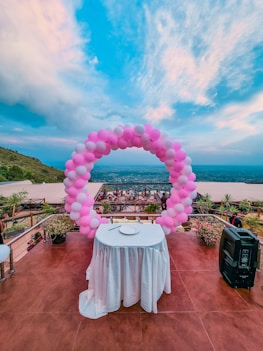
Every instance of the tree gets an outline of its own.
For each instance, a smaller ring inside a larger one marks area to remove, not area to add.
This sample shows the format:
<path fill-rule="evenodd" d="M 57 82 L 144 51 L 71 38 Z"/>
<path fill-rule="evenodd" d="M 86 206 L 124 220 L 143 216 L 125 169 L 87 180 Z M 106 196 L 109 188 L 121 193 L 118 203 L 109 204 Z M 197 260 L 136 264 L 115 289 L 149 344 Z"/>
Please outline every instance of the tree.
<path fill-rule="evenodd" d="M 257 235 L 257 232 L 260 227 L 260 219 L 256 216 L 247 216 L 243 218 L 243 222 L 245 226 L 247 226 L 249 230 L 250 230 Z"/>
<path fill-rule="evenodd" d="M 246 199 L 242 200 L 239 204 L 239 209 L 244 212 L 247 213 L 251 210 L 251 202 L 249 200 Z"/>
<path fill-rule="evenodd" d="M 229 210 L 231 203 L 232 199 L 230 194 L 226 194 L 224 195 L 224 199 L 223 201 L 225 206 L 227 210 Z"/>
<path fill-rule="evenodd" d="M 4 204 L 6 211 L 9 211 L 9 215 L 10 215 L 10 213 L 13 218 L 16 210 L 16 209 L 28 195 L 28 192 L 24 191 L 20 191 L 22 192 L 14 193 L 6 198 L 5 204 Z"/>

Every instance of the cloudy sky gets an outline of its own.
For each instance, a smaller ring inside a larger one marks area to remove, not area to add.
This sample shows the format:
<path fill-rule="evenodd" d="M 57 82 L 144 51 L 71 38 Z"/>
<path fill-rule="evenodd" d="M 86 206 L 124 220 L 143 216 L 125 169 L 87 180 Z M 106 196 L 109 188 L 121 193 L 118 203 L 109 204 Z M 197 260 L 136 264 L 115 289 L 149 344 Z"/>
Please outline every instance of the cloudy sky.
<path fill-rule="evenodd" d="M 194 164 L 263 164 L 263 10 L 263 0 L 199 0 L 141 0 L 135 1 L 99 0 L 0 0 L 0 146 L 39 158 L 42 162 L 51 165 L 62 164 L 70 158 L 75 145 L 84 141 L 89 132 L 121 125 L 150 123 L 181 143 Z M 130 151 L 115 151 L 103 158 L 105 162 L 121 162 L 125 160 L 140 162 L 155 162 L 152 155 L 138 148 Z"/>

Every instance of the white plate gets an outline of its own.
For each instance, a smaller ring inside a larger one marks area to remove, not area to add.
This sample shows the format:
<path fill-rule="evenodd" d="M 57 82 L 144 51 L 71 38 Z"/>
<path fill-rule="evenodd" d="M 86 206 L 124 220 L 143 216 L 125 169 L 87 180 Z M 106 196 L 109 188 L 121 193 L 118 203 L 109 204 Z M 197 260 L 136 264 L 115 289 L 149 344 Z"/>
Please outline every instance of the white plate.
<path fill-rule="evenodd" d="M 121 229 L 119 229 L 122 234 L 129 235 L 133 235 L 139 233 L 139 231 L 137 227 L 126 225 L 124 225 L 119 228 Z"/>

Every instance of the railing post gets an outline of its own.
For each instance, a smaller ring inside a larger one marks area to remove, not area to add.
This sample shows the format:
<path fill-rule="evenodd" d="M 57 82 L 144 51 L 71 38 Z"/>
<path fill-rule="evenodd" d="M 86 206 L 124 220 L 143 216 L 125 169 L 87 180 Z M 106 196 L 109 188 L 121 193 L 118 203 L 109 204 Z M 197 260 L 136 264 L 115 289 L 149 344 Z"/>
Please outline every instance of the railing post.
<path fill-rule="evenodd" d="M 47 240 L 47 232 L 44 228 L 43 233 L 43 241 L 46 242 Z"/>
<path fill-rule="evenodd" d="M 10 253 L 9 260 L 10 268 L 8 273 L 11 275 L 15 272 L 14 268 L 13 255 L 13 250 L 11 246 L 10 249 Z"/>
<path fill-rule="evenodd" d="M 261 255 L 261 250 L 260 243 L 258 247 L 257 258 L 257 267 L 256 269 L 259 273 L 260 269 L 260 265 Z"/>
<path fill-rule="evenodd" d="M 4 282 L 6 280 L 4 270 L 4 263 L 3 261 L 0 265 L 0 283 Z"/>

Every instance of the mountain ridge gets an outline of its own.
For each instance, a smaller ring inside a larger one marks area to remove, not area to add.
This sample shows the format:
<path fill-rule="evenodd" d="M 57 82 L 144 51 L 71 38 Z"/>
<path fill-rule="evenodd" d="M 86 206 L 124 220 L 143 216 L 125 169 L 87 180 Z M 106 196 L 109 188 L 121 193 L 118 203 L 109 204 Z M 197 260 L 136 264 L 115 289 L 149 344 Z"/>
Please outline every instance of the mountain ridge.
<path fill-rule="evenodd" d="M 46 165 L 42 163 L 39 159 L 21 154 L 19 152 L 9 149 L 0 146 L 0 182 L 11 181 L 29 180 L 33 183 L 55 183 L 62 182 L 65 177 L 64 172 L 51 166 Z"/>

